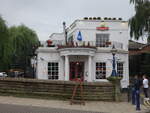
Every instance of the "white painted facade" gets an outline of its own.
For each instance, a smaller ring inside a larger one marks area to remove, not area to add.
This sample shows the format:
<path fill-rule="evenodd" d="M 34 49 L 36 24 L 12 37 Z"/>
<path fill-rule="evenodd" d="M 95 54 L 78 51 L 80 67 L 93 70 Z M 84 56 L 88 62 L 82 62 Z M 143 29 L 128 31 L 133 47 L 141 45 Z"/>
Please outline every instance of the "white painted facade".
<path fill-rule="evenodd" d="M 58 80 L 64 80 L 69 81 L 70 79 L 70 62 L 82 62 L 84 63 L 83 70 L 83 81 L 91 82 L 100 81 L 98 82 L 104 81 L 109 82 L 105 79 L 110 76 L 112 71 L 112 55 L 111 51 L 112 49 L 112 45 L 114 45 L 117 50 L 116 56 L 117 62 L 122 62 L 123 64 L 123 78 L 121 82 L 123 88 L 126 88 L 129 84 L 129 77 L 128 56 L 128 40 L 129 36 L 128 27 L 128 23 L 121 20 L 76 20 L 74 23 L 67 28 L 67 39 L 69 39 L 72 35 L 74 44 L 78 43 L 78 47 L 71 47 L 59 48 L 56 46 L 60 44 L 63 45 L 65 44 L 65 40 L 64 33 L 60 33 L 58 34 L 56 33 L 51 35 L 49 39 L 53 41 L 53 45 L 56 45 L 55 47 L 39 47 L 37 51 L 37 69 L 36 74 L 37 79 L 45 79 L 47 80 L 49 75 L 48 72 L 48 62 L 58 62 Z M 96 34 L 108 34 L 109 36 L 109 42 L 111 42 L 111 44 L 107 47 L 96 47 Z M 106 78 L 104 79 L 96 79 L 96 63 L 99 62 L 104 62 L 106 65 Z M 103 25 L 109 27 L 109 30 L 103 31 L 95 29 Z M 78 41 L 77 38 L 79 31 L 81 32 L 82 36 L 82 41 Z M 86 45 L 91 44 L 89 45 L 96 48 L 85 47 L 81 47 L 79 46 Z"/>

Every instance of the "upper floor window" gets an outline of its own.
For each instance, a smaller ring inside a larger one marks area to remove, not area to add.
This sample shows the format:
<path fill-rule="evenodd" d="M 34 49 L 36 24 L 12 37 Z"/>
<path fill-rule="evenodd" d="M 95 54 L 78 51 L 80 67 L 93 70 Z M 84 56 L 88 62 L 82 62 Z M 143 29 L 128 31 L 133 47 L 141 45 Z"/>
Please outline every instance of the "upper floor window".
<path fill-rule="evenodd" d="M 96 46 L 99 47 L 107 47 L 110 46 L 106 43 L 109 42 L 109 34 L 96 34 Z"/>
<path fill-rule="evenodd" d="M 96 62 L 96 79 L 106 79 L 106 63 L 104 62 Z"/>
<path fill-rule="evenodd" d="M 59 70 L 58 67 L 59 69 L 58 65 L 59 67 L 58 62 L 48 62 L 48 79 L 55 80 L 56 80 L 60 77 L 58 77 L 59 75 Z"/>
<path fill-rule="evenodd" d="M 118 76 L 121 76 L 122 78 L 123 74 L 123 62 L 117 62 L 117 72 Z"/>

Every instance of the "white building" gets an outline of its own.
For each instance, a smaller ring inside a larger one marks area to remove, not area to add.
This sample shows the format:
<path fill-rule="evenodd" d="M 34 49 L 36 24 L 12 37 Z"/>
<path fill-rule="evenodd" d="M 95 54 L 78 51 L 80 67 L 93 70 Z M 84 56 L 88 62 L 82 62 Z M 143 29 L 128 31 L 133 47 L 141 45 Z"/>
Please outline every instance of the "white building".
<path fill-rule="evenodd" d="M 123 88 L 127 87 L 129 83 L 129 78 L 128 55 L 128 39 L 129 35 L 128 30 L 128 23 L 119 19 L 111 19 L 107 20 L 95 19 L 88 18 L 90 19 L 77 20 L 72 23 L 67 29 L 67 38 L 69 44 L 65 45 L 65 33 L 55 33 L 50 36 L 50 40 L 52 41 L 52 45 L 55 45 L 55 47 L 39 47 L 37 51 L 37 78 L 40 79 L 64 80 L 67 81 L 71 80 L 75 80 L 75 78 L 80 77 L 83 81 L 92 82 L 98 81 L 100 82 L 104 81 L 109 82 L 105 79 L 110 76 L 112 72 L 112 54 L 111 52 L 113 44 L 117 50 L 116 57 L 116 65 L 117 63 L 116 69 L 119 76 L 123 76 L 121 83 Z"/>

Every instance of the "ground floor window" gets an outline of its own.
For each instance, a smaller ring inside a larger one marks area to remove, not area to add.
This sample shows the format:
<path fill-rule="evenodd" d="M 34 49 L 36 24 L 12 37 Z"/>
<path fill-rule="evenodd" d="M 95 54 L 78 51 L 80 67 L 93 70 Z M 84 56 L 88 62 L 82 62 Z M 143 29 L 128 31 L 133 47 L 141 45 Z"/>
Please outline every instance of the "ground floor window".
<path fill-rule="evenodd" d="M 123 62 L 117 62 L 117 72 L 118 76 L 121 76 L 122 78 L 123 74 Z"/>
<path fill-rule="evenodd" d="M 96 79 L 106 79 L 106 63 L 104 62 L 96 62 Z"/>
<path fill-rule="evenodd" d="M 48 62 L 48 79 L 55 80 L 56 80 L 60 77 L 58 76 L 59 74 L 59 69 L 58 65 L 59 67 L 58 62 Z"/>

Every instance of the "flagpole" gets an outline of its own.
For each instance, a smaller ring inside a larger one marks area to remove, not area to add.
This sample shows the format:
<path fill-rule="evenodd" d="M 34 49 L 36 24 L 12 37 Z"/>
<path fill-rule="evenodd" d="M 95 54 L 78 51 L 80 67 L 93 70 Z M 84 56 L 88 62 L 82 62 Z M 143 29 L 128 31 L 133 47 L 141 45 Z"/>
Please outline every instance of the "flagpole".
<path fill-rule="evenodd" d="M 63 22 L 63 28 L 65 40 L 65 44 L 67 45 L 67 33 L 66 28 L 66 24 L 67 23 Z"/>

